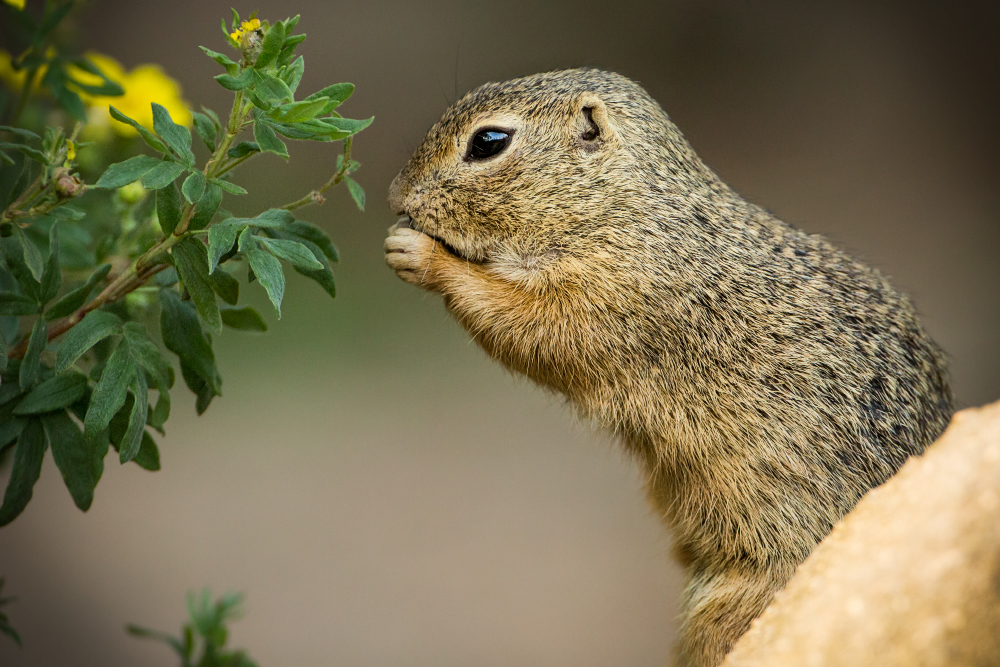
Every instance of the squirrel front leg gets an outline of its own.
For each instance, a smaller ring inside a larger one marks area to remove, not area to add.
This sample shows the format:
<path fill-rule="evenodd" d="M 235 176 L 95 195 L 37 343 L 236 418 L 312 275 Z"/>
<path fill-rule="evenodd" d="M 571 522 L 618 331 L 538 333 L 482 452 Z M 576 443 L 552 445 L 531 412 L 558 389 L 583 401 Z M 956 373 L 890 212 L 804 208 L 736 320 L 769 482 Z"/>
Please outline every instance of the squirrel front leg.
<path fill-rule="evenodd" d="M 567 339 L 576 339 L 565 328 L 574 320 L 559 315 L 564 308 L 573 308 L 564 295 L 554 294 L 521 281 L 509 279 L 486 265 L 469 262 L 451 253 L 432 237 L 406 226 L 394 226 L 384 244 L 386 262 L 403 281 L 443 294 L 448 307 L 471 334 L 490 354 L 509 367 L 524 373 L 544 384 L 553 384 L 552 367 L 556 360 L 565 356 L 564 347 Z"/>

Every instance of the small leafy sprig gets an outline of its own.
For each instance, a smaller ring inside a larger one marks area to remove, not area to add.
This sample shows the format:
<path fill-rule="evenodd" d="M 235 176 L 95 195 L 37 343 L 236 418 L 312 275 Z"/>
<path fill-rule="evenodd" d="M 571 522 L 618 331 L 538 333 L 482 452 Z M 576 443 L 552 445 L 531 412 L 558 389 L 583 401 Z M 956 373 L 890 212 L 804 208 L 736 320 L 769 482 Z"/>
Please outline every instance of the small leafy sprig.
<path fill-rule="evenodd" d="M 209 108 L 193 114 L 195 132 L 211 154 L 202 166 L 197 163 L 190 129 L 175 122 L 164 106 L 152 104 L 152 130 L 111 106 L 111 117 L 134 128 L 156 155 L 137 155 L 111 166 L 88 188 L 74 171 L 79 125 L 69 137 L 50 127 L 43 138 L 15 127 L 3 128 L 19 140 L 0 144 L 0 148 L 18 154 L 25 164 L 0 219 L 0 451 L 14 448 L 11 475 L 0 506 L 0 526 L 9 523 L 25 509 L 49 448 L 76 505 L 84 511 L 90 507 L 109 447 L 115 447 L 122 463 L 132 461 L 149 470 L 159 469 L 159 451 L 149 429 L 163 434 L 176 374 L 162 347 L 176 355 L 184 382 L 195 395 L 199 415 L 222 390 L 211 341 L 224 328 L 266 331 L 264 320 L 253 308 L 239 305 L 240 283 L 228 269 L 243 266 L 249 279 L 262 285 L 279 315 L 285 287 L 284 261 L 335 296 L 332 265 L 339 255 L 326 233 L 294 215 L 302 206 L 322 202 L 325 190 L 344 182 L 360 209 L 364 206 L 364 190 L 349 176 L 361 165 L 351 158 L 352 137 L 373 121 L 345 119 L 335 111 L 354 91 L 352 83 L 333 84 L 297 101 L 305 60 L 293 53 L 306 35 L 293 35 L 299 16 L 270 24 L 254 17 L 242 22 L 234 10 L 231 31 L 222 26 L 227 43 L 238 51 L 237 60 L 203 47 L 204 52 L 227 70 L 215 78 L 235 96 L 225 125 Z M 235 167 L 266 152 L 288 160 L 286 139 L 343 143 L 335 171 L 328 181 L 299 199 L 247 217 L 235 217 L 222 207 L 225 196 L 247 193 L 231 179 Z M 87 191 L 83 201 L 116 190 L 108 205 L 68 206 Z M 93 246 L 87 230 L 105 230 Z M 110 222 L 94 221 L 101 214 L 110 216 Z"/>
<path fill-rule="evenodd" d="M 242 650 L 225 650 L 229 632 L 226 623 L 242 616 L 241 606 L 243 598 L 242 594 L 227 594 L 212 602 L 210 590 L 204 589 L 199 597 L 192 593 L 188 593 L 187 604 L 190 621 L 182 627 L 181 637 L 175 637 L 165 633 L 132 625 L 126 626 L 127 632 L 133 636 L 161 641 L 171 647 L 181 660 L 181 667 L 258 667 Z"/>
<path fill-rule="evenodd" d="M 0 612 L 0 632 L 7 635 L 20 646 L 22 642 L 19 633 L 9 624 L 9 620 L 5 613 Z M 16 598 L 4 598 L 0 597 L 0 608 L 12 602 L 16 601 Z M 1 592 L 4 584 L 4 579 L 0 577 L 0 590 Z"/>

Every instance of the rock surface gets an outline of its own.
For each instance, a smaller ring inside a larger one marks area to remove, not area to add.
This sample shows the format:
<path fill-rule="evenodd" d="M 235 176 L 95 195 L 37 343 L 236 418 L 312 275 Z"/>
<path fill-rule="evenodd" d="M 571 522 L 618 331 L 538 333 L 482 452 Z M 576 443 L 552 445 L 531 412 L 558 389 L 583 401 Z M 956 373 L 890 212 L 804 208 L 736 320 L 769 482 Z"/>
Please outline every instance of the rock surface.
<path fill-rule="evenodd" d="M 903 667 L 983 667 L 1000 665 L 1000 406 L 1000 402 L 957 413 L 945 433 L 921 457 L 910 459 L 893 479 L 868 493 L 802 564 L 788 584 L 728 655 L 722 667 Z"/>

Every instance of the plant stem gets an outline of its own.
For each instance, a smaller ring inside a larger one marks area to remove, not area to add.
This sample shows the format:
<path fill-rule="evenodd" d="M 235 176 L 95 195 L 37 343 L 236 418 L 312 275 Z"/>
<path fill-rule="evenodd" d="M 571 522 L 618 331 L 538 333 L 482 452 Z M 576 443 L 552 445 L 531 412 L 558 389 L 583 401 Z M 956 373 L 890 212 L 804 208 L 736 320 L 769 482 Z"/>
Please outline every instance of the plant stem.
<path fill-rule="evenodd" d="M 82 320 L 88 313 L 105 304 L 114 301 L 143 286 L 151 277 L 170 266 L 169 264 L 162 263 L 147 268 L 140 273 L 134 272 L 134 266 L 121 274 L 95 298 L 70 315 L 55 322 L 48 329 L 48 341 L 50 342 L 68 331 Z M 29 337 L 25 336 L 15 347 L 11 348 L 8 354 L 9 359 L 22 359 L 27 350 Z"/>
<path fill-rule="evenodd" d="M 24 109 L 39 68 L 34 68 L 29 71 L 22 86 L 12 117 L 8 120 L 6 124 L 12 126 L 16 126 L 21 114 Z"/>
<path fill-rule="evenodd" d="M 322 193 L 334 186 L 340 183 L 347 174 L 349 170 L 352 138 L 346 138 L 344 142 L 343 157 L 341 167 L 324 185 L 319 188 L 312 191 L 298 200 L 280 207 L 282 209 L 291 211 L 304 206 L 315 203 L 322 203 L 324 200 Z"/>

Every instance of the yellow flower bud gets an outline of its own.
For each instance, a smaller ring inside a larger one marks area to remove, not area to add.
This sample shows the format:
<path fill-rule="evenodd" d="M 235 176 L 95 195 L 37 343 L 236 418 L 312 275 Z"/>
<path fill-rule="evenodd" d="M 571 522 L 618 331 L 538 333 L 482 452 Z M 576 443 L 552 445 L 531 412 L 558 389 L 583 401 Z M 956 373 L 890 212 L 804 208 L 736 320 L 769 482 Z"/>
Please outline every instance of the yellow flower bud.
<path fill-rule="evenodd" d="M 122 201 L 128 204 L 135 204 L 142 200 L 146 195 L 146 190 L 138 180 L 132 183 L 120 188 L 118 194 Z"/>
<path fill-rule="evenodd" d="M 4 3 L 9 5 L 19 10 L 23 10 L 25 6 L 25 0 L 3 0 Z"/>
<path fill-rule="evenodd" d="M 261 24 L 259 19 L 254 18 L 248 21 L 242 22 L 241 27 L 244 32 L 248 32 L 253 31 L 259 29 Z"/>

